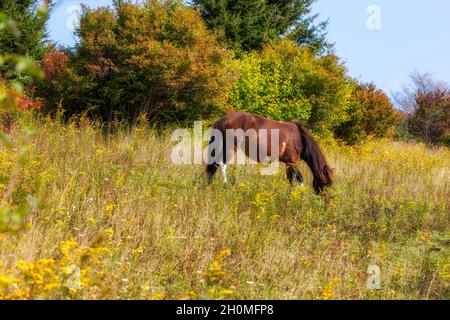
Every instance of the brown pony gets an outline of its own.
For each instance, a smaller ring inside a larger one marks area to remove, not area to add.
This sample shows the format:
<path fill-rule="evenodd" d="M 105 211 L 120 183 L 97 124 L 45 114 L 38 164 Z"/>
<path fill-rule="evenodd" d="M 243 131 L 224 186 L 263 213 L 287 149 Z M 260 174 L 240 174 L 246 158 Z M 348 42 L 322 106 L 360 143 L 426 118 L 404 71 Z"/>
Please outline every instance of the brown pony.
<path fill-rule="evenodd" d="M 227 139 L 223 138 L 223 146 L 218 157 L 222 160 L 209 162 L 206 168 L 208 180 L 210 184 L 219 166 L 221 167 L 222 175 L 226 183 L 226 167 L 238 148 L 243 149 L 249 158 L 249 145 L 254 142 L 259 150 L 264 149 L 269 158 L 268 163 L 276 156 L 276 160 L 286 164 L 286 170 L 287 178 L 292 185 L 294 179 L 299 183 L 303 185 L 303 178 L 297 166 L 300 159 L 304 160 L 308 165 L 314 177 L 313 182 L 313 187 L 317 194 L 321 193 L 325 187 L 330 186 L 333 181 L 333 173 L 318 145 L 306 128 L 297 122 L 283 122 L 271 120 L 257 115 L 243 112 L 235 112 L 218 120 L 214 125 L 214 129 L 218 130 L 224 138 L 230 132 L 238 130 L 257 132 L 254 136 L 245 135 L 245 140 L 242 144 L 234 137 L 231 143 L 226 143 Z M 272 154 L 271 137 L 273 129 L 277 129 L 278 137 L 279 141 L 278 146 L 278 155 Z M 267 159 L 261 159 L 259 151 L 257 156 L 254 160 L 260 163 L 267 161 Z M 267 134 L 263 137 L 261 129 L 266 129 Z M 210 142 L 210 147 L 215 140 L 214 135 Z M 215 156 L 214 151 L 212 151 L 212 156 Z"/>

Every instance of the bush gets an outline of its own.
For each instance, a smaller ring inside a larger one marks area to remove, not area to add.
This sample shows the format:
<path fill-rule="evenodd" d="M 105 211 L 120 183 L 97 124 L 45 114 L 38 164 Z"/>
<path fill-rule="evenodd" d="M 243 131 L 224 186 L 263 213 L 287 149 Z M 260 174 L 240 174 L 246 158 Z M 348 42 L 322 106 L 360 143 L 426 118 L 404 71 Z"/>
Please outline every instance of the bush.
<path fill-rule="evenodd" d="M 38 93 L 50 101 L 49 110 L 54 109 L 58 100 L 62 101 L 62 105 L 70 114 L 96 107 L 95 114 L 109 120 L 118 119 L 134 120 L 141 114 L 147 114 L 150 119 L 156 121 L 182 121 L 206 116 L 219 110 L 224 105 L 226 92 L 229 85 L 230 75 L 228 71 L 230 54 L 218 44 L 214 36 L 208 32 L 200 16 L 192 9 L 176 1 L 162 1 L 152 0 L 140 5 L 124 2 L 115 2 L 113 8 L 100 8 L 93 10 L 84 8 L 77 33 L 80 40 L 73 51 L 54 50 L 44 59 L 43 64 L 49 80 L 45 83 L 40 83 Z"/>
<path fill-rule="evenodd" d="M 412 84 L 410 88 L 405 88 L 402 94 L 397 95 L 397 101 L 407 115 L 406 126 L 409 134 L 426 142 L 432 144 L 441 144 L 448 145 L 450 133 L 450 88 L 447 84 L 436 81 L 432 78 L 430 74 L 421 74 L 417 73 L 411 75 Z"/>
<path fill-rule="evenodd" d="M 444 88 L 437 88 L 431 92 L 423 93 L 417 96 L 417 110 L 407 119 L 408 128 L 409 132 L 413 135 L 424 139 L 428 142 L 434 144 L 447 141 L 450 134 L 450 89 Z"/>
<path fill-rule="evenodd" d="M 390 100 L 384 92 L 376 88 L 374 84 L 367 84 L 355 82 L 348 110 L 347 111 L 348 117 L 335 131 L 336 136 L 351 144 L 360 143 L 370 136 L 375 137 L 391 137 L 396 125 L 400 119 L 399 112 L 395 110 Z"/>
<path fill-rule="evenodd" d="M 330 55 L 318 58 L 307 48 L 297 46 L 294 42 L 287 40 L 282 40 L 273 45 L 265 47 L 261 53 L 252 53 L 248 55 L 239 62 L 240 76 L 237 82 L 231 86 L 230 103 L 236 109 L 254 113 L 274 119 L 287 121 L 296 120 L 307 122 L 309 126 L 319 132 L 326 132 L 343 121 L 351 92 L 351 88 L 347 80 L 345 67 L 339 63 L 337 57 Z"/>

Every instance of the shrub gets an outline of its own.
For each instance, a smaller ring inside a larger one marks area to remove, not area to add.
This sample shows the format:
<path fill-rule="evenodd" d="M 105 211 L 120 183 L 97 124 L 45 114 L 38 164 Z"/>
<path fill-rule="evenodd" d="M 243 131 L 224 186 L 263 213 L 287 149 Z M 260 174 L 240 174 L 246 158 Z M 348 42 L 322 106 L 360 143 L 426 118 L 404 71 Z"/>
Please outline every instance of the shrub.
<path fill-rule="evenodd" d="M 71 114 L 95 106 L 97 115 L 109 120 L 116 119 L 134 119 L 142 113 L 147 114 L 151 120 L 166 121 L 181 121 L 206 116 L 218 110 L 223 106 L 230 77 L 228 70 L 230 54 L 218 44 L 214 36 L 208 32 L 200 16 L 192 9 L 177 1 L 162 1 L 152 0 L 139 5 L 128 2 L 114 2 L 113 8 L 100 8 L 92 10 L 85 7 L 82 14 L 78 34 L 80 40 L 73 51 L 60 52 L 55 50 L 45 58 L 43 63 L 49 79 L 47 83 L 39 85 L 39 94 L 52 101 L 51 109 L 55 107 L 53 84 L 57 84 L 55 89 L 57 98 L 62 100 L 63 107 Z"/>
<path fill-rule="evenodd" d="M 287 40 L 282 40 L 273 45 L 265 47 L 261 53 L 252 53 L 246 56 L 240 63 L 240 76 L 237 82 L 231 86 L 230 103 L 236 109 L 250 112 L 278 120 L 302 120 L 318 132 L 323 132 L 331 129 L 343 121 L 351 90 L 345 74 L 345 67 L 339 63 L 337 57 L 330 55 L 318 58 L 307 48 L 297 46 L 294 42 Z"/>
<path fill-rule="evenodd" d="M 447 141 L 450 134 L 450 89 L 446 88 L 437 88 L 430 92 L 419 94 L 416 99 L 417 108 L 413 114 L 407 119 L 408 128 L 409 132 L 415 136 L 420 137 L 433 144 L 441 142 Z"/>
<path fill-rule="evenodd" d="M 367 84 L 355 82 L 347 113 L 349 117 L 335 130 L 336 136 L 351 144 L 362 142 L 369 136 L 376 137 L 385 137 L 392 136 L 395 126 L 400 119 L 399 112 L 395 110 L 390 100 L 382 90 L 376 88 L 374 84 Z"/>
<path fill-rule="evenodd" d="M 431 144 L 440 144 L 448 145 L 450 133 L 450 88 L 447 84 L 436 81 L 432 78 L 430 74 L 421 74 L 417 73 L 411 75 L 412 84 L 409 88 L 405 88 L 402 94 L 397 95 L 397 100 L 400 106 L 407 114 L 406 127 L 409 134 Z"/>

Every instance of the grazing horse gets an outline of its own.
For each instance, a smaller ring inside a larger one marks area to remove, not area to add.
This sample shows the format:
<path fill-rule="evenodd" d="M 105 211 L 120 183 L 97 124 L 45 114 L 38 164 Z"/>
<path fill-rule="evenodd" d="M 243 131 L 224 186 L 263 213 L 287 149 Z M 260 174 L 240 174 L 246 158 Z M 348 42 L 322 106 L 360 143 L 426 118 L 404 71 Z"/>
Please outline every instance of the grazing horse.
<path fill-rule="evenodd" d="M 313 187 L 317 194 L 320 194 L 326 187 L 331 185 L 333 181 L 333 171 L 327 162 L 317 143 L 306 128 L 298 122 L 283 122 L 271 120 L 260 116 L 244 112 L 235 112 L 218 120 L 214 125 L 214 129 L 222 134 L 222 146 L 216 158 L 214 149 L 210 154 L 215 160 L 209 161 L 206 170 L 209 184 L 220 166 L 224 181 L 227 182 L 226 177 L 226 167 L 236 152 L 238 148 L 244 151 L 247 156 L 259 163 L 277 161 L 282 162 L 286 164 L 286 172 L 287 178 L 291 184 L 295 181 L 303 185 L 303 178 L 297 166 L 300 159 L 305 161 L 308 165 L 314 177 L 313 182 Z M 227 134 L 228 135 L 239 130 L 245 132 L 255 132 L 254 136 L 246 134 L 243 141 L 239 141 L 234 135 L 230 140 L 226 139 Z M 263 150 L 269 158 L 263 159 L 259 151 L 255 157 L 249 153 L 249 145 L 256 145 L 258 150 Z M 272 135 L 276 132 L 278 146 L 272 147 L 273 142 Z M 210 149 L 216 138 L 213 134 L 210 143 Z M 271 154 L 274 152 L 279 154 Z"/>

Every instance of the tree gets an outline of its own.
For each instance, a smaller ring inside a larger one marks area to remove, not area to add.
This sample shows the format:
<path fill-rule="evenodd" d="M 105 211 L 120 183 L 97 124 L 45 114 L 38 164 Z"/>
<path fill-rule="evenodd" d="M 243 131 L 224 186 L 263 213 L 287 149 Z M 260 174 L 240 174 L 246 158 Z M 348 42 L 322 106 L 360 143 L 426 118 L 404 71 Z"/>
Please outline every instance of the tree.
<path fill-rule="evenodd" d="M 15 112 L 18 108 L 25 109 L 34 105 L 32 101 L 28 99 L 24 93 L 22 84 L 12 80 L 27 78 L 31 77 L 42 78 L 43 74 L 41 70 L 37 67 L 33 59 L 33 54 L 38 55 L 38 47 L 43 46 L 41 42 L 44 36 L 43 33 L 45 22 L 48 17 L 47 3 L 45 1 L 38 9 L 37 7 L 31 8 L 37 1 L 24 1 L 18 2 L 5 0 L 0 3 L 0 107 L 0 112 Z M 33 31 L 33 27 L 41 29 Z M 28 12 L 33 9 L 33 13 Z"/>
<path fill-rule="evenodd" d="M 231 64 L 231 57 L 226 49 L 218 44 L 215 37 L 209 32 L 199 14 L 179 1 L 150 0 L 140 4 L 134 4 L 130 1 L 115 1 L 112 8 L 106 7 L 91 9 L 84 7 L 77 32 L 79 40 L 73 51 L 63 50 L 55 50 L 42 61 L 49 81 L 40 85 L 39 94 L 55 102 L 62 101 L 64 108 L 71 114 L 94 107 L 96 114 L 108 120 L 117 119 L 133 120 L 141 114 L 146 114 L 152 121 L 182 121 L 201 118 L 219 110 L 224 104 L 230 78 L 230 74 L 228 68 Z"/>
<path fill-rule="evenodd" d="M 260 50 L 267 43 L 283 37 L 296 41 L 298 45 L 308 46 L 315 52 L 323 53 L 330 45 L 326 42 L 325 35 L 326 22 L 314 23 L 318 15 L 311 15 L 311 7 L 315 0 L 193 0 L 194 5 L 199 9 L 209 28 L 218 31 L 222 36 L 222 41 L 239 53 L 255 50 Z"/>
<path fill-rule="evenodd" d="M 344 140 L 348 143 L 353 144 L 360 143 L 370 136 L 379 138 L 383 137 L 392 136 L 394 128 L 400 119 L 399 111 L 395 110 L 388 96 L 381 90 L 376 88 L 375 84 L 369 83 L 360 83 L 354 80 L 352 94 L 347 112 L 347 119 L 338 126 L 335 131 L 336 136 Z"/>
<path fill-rule="evenodd" d="M 16 121 L 22 112 L 28 109 L 40 108 L 41 103 L 32 101 L 21 92 L 21 88 L 17 85 L 13 86 L 3 75 L 0 78 L 0 144 L 3 153 L 12 155 L 11 160 L 11 172 L 3 170 L 0 176 L 0 181 L 5 187 L 2 191 L 2 200 L 0 204 L 0 233 L 16 233 L 26 228 L 26 219 L 30 208 L 35 207 L 30 200 L 32 197 L 21 190 L 17 190 L 17 178 L 20 171 L 25 164 L 31 160 L 31 153 L 33 147 L 30 138 L 33 134 L 35 128 L 20 121 Z M 0 52 L 0 64 L 5 74 L 22 73 L 37 77 L 43 75 L 33 64 L 29 57 L 24 57 L 7 47 L 7 42 L 2 42 L 4 46 Z M 6 39 L 8 34 L 13 39 L 20 40 L 20 30 L 16 22 L 4 12 L 0 8 L 0 33 L 2 39 Z M 14 131 L 14 136 L 10 135 L 10 131 Z M 43 10 L 47 10 L 44 5 Z"/>
<path fill-rule="evenodd" d="M 345 67 L 332 55 L 317 57 L 307 48 L 298 46 L 291 40 L 279 40 L 278 42 L 264 48 L 261 53 L 255 52 L 249 54 L 239 62 L 240 76 L 237 82 L 231 86 L 230 103 L 235 109 L 254 113 L 269 117 L 273 119 L 286 121 L 299 120 L 307 123 L 309 127 L 319 133 L 329 132 L 345 119 L 345 113 L 352 89 L 347 80 Z"/>
<path fill-rule="evenodd" d="M 14 32 L 4 32 L 0 33 L 0 53 L 5 54 L 21 54 L 36 59 L 40 59 L 45 51 L 45 40 L 47 36 L 45 31 L 45 27 L 49 17 L 48 11 L 46 5 L 42 5 L 43 1 L 37 0 L 26 0 L 22 1 L 10 0 L 2 0 L 0 3 L 0 11 L 12 21 L 14 21 L 16 26 Z"/>
<path fill-rule="evenodd" d="M 450 87 L 445 83 L 434 80 L 432 76 L 428 73 L 422 74 L 416 72 L 410 76 L 412 83 L 409 87 L 405 87 L 401 93 L 397 94 L 396 100 L 400 107 L 407 115 L 406 126 L 409 134 L 432 144 L 442 143 L 449 144 L 450 138 Z"/>

